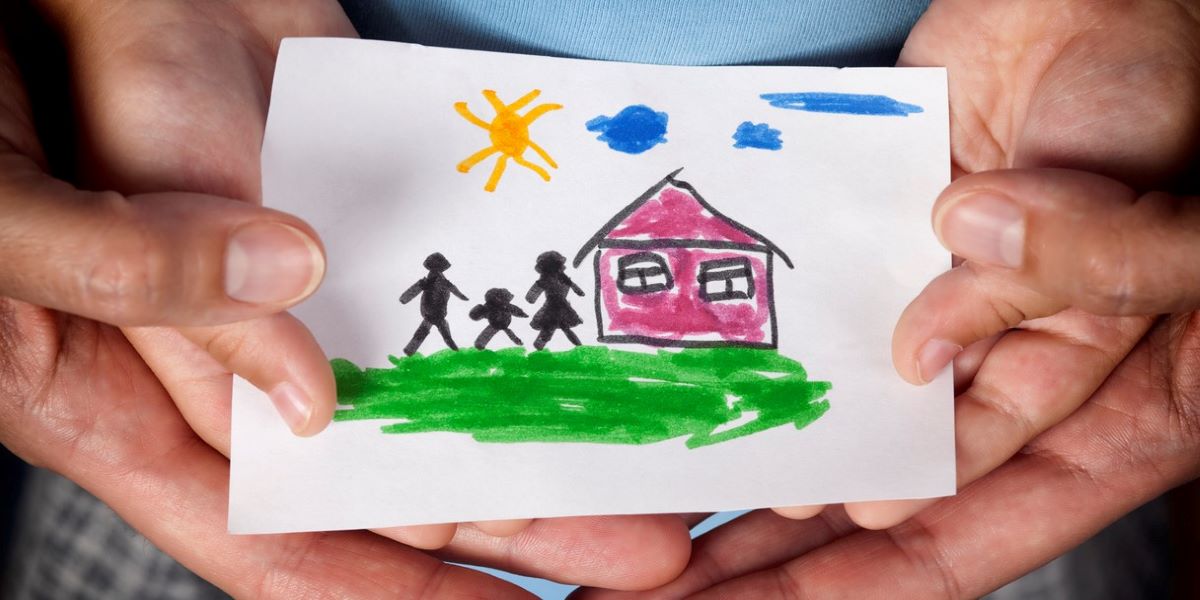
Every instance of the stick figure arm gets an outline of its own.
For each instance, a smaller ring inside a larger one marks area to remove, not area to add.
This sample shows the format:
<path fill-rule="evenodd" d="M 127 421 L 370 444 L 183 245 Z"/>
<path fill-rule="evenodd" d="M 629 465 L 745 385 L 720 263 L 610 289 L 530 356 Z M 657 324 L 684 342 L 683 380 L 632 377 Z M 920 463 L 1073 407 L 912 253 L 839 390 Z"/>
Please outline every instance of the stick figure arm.
<path fill-rule="evenodd" d="M 564 280 L 568 285 L 576 294 L 580 296 L 584 296 L 585 294 L 581 288 L 567 276 L 563 275 Z"/>
<path fill-rule="evenodd" d="M 401 304 L 406 304 L 421 294 L 422 289 L 421 285 L 422 281 L 419 280 L 401 294 L 399 300 Z"/>
<path fill-rule="evenodd" d="M 468 301 L 470 299 L 462 293 L 455 285 L 447 280 L 446 283 L 450 292 L 460 299 L 464 301 Z"/>
<path fill-rule="evenodd" d="M 535 282 L 527 293 L 525 297 L 526 302 L 531 304 L 535 302 L 542 293 L 543 291 L 542 287 L 537 283 Z"/>
<path fill-rule="evenodd" d="M 519 307 L 510 304 L 508 307 L 508 312 L 514 316 L 521 318 L 527 318 L 528 314 Z"/>

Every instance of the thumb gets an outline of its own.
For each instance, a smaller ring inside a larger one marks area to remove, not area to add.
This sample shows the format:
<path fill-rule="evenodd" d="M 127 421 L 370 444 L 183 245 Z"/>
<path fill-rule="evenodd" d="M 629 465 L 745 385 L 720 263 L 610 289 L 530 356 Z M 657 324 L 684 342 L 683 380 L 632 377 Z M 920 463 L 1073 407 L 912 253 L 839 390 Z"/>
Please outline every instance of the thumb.
<path fill-rule="evenodd" d="M 1118 181 L 1084 172 L 1054 169 L 1031 169 L 987 172 L 960 178 L 941 195 L 934 208 L 934 229 L 945 247 L 969 261 L 1006 270 L 1011 280 L 1058 302 L 1100 315 L 1147 315 L 1189 310 L 1200 306 L 1200 198 L 1171 196 L 1160 191 L 1141 195 Z"/>
<path fill-rule="evenodd" d="M 1200 199 L 1157 192 L 1141 195 L 1120 182 L 1090 173 L 1055 169 L 1028 169 L 983 172 L 959 178 L 945 190 L 934 205 L 933 226 L 942 244 L 966 261 L 932 281 L 904 311 L 893 335 L 893 359 L 899 374 L 912 383 L 927 383 L 967 346 L 1025 322 L 1075 307 L 1096 315 L 1149 315 L 1188 310 L 1200 306 L 1200 219 Z"/>
<path fill-rule="evenodd" d="M 281 311 L 311 294 L 322 279 L 325 264 L 323 250 L 314 231 L 301 220 L 283 213 L 224 198 L 184 193 L 150 194 L 126 197 L 115 193 L 84 192 L 34 171 L 6 170 L 0 177 L 0 295 L 117 325 L 208 325 L 242 320 Z"/>

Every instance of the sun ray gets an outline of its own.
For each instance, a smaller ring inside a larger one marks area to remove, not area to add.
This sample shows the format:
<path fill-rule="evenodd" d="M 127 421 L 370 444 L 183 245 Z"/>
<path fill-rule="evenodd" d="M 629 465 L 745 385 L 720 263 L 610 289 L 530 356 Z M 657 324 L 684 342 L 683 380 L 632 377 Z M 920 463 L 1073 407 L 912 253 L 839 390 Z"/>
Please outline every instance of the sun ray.
<path fill-rule="evenodd" d="M 557 168 L 558 166 L 555 160 L 539 145 L 534 142 L 530 141 L 529 145 L 551 168 Z"/>
<path fill-rule="evenodd" d="M 471 112 L 466 102 L 457 102 L 454 106 L 455 110 L 466 120 L 479 127 L 486 130 L 490 130 L 491 125 Z"/>
<path fill-rule="evenodd" d="M 477 164 L 500 150 L 491 145 L 479 151 L 460 162 L 457 166 L 457 170 L 462 173 L 466 173 Z"/>
<path fill-rule="evenodd" d="M 541 167 L 519 156 L 512 156 L 514 162 L 531 170 L 538 174 L 544 181 L 549 181 L 550 177 L 549 173 Z"/>
<path fill-rule="evenodd" d="M 494 192 L 498 183 L 506 168 L 506 162 L 509 157 L 510 156 L 502 154 L 497 160 L 489 178 L 485 185 L 485 191 Z"/>
<path fill-rule="evenodd" d="M 526 151 L 531 149 L 551 168 L 557 169 L 558 165 L 548 152 L 530 138 L 529 125 L 548 112 L 563 108 L 561 104 L 547 103 L 536 106 L 523 115 L 517 112 L 532 102 L 542 93 L 537 89 L 533 89 L 507 106 L 494 90 L 483 90 L 482 94 L 495 112 L 494 118 L 488 122 L 477 116 L 470 109 L 467 102 L 455 102 L 454 107 L 457 113 L 470 123 L 487 131 L 491 142 L 488 146 L 472 154 L 457 164 L 457 170 L 461 173 L 467 173 L 475 166 L 495 155 L 499 154 L 484 187 L 486 192 L 494 192 L 506 170 L 509 160 L 532 171 L 545 181 L 550 181 L 551 177 L 547 169 L 525 158 Z"/>
<path fill-rule="evenodd" d="M 502 100 L 500 100 L 497 94 L 494 90 L 484 90 L 482 93 L 497 114 L 498 115 L 504 113 L 508 108 Z"/>
<path fill-rule="evenodd" d="M 545 113 L 563 108 L 563 106 L 559 104 L 542 104 L 529 111 L 528 113 L 521 118 L 522 122 L 527 125 L 530 124 Z"/>
<path fill-rule="evenodd" d="M 534 89 L 529 92 L 511 104 L 507 105 L 507 109 L 514 112 L 518 111 L 540 95 L 541 91 L 540 89 Z"/>

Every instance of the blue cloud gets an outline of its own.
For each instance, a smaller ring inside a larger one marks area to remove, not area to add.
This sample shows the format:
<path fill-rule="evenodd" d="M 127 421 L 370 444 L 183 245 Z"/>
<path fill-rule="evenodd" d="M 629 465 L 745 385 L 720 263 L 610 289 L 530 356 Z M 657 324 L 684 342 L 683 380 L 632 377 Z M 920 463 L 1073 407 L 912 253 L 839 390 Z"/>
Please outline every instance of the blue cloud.
<path fill-rule="evenodd" d="M 759 97 L 768 101 L 772 107 L 813 112 L 864 115 L 895 116 L 905 117 L 910 114 L 923 112 L 923 108 L 917 105 L 900 102 L 890 97 L 882 95 L 852 94 L 819 92 L 803 92 L 799 93 L 773 93 L 763 94 Z"/>
<path fill-rule="evenodd" d="M 755 124 L 749 121 L 743 121 L 732 136 L 735 141 L 734 148 L 753 148 L 769 150 L 778 150 L 782 148 L 781 130 L 770 128 L 767 123 Z"/>
<path fill-rule="evenodd" d="M 586 122 L 587 131 L 602 133 L 596 138 L 605 143 L 613 150 L 630 154 L 640 154 L 666 141 L 665 134 L 667 130 L 668 115 L 664 112 L 657 112 L 644 105 L 632 105 L 626 107 L 614 116 L 610 117 L 601 115 Z"/>

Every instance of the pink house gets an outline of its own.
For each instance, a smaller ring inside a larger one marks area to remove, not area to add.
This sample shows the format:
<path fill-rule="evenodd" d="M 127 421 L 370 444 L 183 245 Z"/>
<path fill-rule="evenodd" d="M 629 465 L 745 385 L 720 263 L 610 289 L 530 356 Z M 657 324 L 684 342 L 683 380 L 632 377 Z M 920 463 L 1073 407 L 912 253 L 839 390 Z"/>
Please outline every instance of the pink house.
<path fill-rule="evenodd" d="M 610 220 L 578 252 L 573 262 L 577 268 L 592 252 L 595 271 L 597 320 L 600 342 L 682 347 L 738 346 L 776 348 L 777 329 L 773 300 L 772 268 L 776 256 L 790 268 L 794 266 L 785 253 L 766 238 L 715 210 L 689 183 L 675 179 L 678 169 L 656 184 Z"/>

